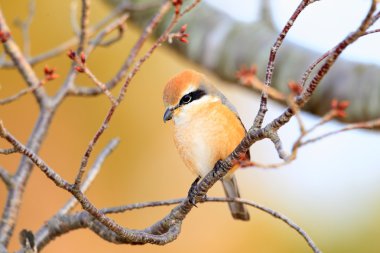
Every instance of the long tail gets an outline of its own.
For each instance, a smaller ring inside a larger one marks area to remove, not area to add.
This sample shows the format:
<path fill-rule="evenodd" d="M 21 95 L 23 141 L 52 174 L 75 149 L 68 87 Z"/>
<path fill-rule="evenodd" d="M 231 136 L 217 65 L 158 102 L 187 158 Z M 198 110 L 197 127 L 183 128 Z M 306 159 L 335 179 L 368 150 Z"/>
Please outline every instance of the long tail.
<path fill-rule="evenodd" d="M 227 178 L 224 178 L 221 180 L 223 185 L 226 196 L 230 198 L 240 198 L 240 195 L 235 176 L 233 175 Z M 242 220 L 247 222 L 250 218 L 249 214 L 245 206 L 241 203 L 229 202 L 228 204 L 232 215 L 234 219 Z"/>

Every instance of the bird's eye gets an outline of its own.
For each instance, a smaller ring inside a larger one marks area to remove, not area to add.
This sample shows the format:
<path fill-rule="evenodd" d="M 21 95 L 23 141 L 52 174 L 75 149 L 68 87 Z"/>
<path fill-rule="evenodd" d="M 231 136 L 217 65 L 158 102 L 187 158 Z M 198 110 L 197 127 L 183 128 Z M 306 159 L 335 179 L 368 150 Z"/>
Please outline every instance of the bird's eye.
<path fill-rule="evenodd" d="M 185 95 L 181 98 L 180 103 L 180 105 L 187 104 L 191 102 L 192 100 L 192 96 L 190 94 L 186 94 L 188 95 Z"/>

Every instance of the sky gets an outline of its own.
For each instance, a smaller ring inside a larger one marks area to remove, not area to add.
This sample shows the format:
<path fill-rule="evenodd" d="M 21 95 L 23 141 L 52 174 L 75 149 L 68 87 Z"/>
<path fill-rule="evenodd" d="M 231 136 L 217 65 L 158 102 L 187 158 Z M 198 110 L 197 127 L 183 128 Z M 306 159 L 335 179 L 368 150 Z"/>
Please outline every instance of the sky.
<path fill-rule="evenodd" d="M 356 29 L 367 12 L 370 5 L 370 0 L 322 0 L 316 2 L 311 5 L 301 14 L 288 35 L 288 39 L 324 53 L 338 43 L 343 38 L 352 31 Z M 244 22 L 251 22 L 257 17 L 261 0 L 205 0 L 210 4 L 225 11 L 237 19 Z M 367 36 L 348 48 L 343 57 L 353 60 L 376 64 L 380 65 L 380 50 L 377 49 L 380 44 L 380 33 Z M 276 26 L 281 29 L 298 5 L 301 0 L 263 0 L 271 2 L 271 8 Z M 378 21 L 373 28 L 380 28 L 380 24 Z"/>

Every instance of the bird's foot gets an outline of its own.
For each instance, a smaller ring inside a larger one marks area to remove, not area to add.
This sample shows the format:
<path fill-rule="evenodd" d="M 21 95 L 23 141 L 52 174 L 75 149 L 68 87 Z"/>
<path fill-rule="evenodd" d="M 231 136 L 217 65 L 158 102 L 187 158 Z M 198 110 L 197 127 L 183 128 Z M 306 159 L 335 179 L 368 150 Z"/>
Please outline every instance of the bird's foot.
<path fill-rule="evenodd" d="M 196 207 L 197 207 L 196 202 L 197 204 L 197 198 L 198 192 L 197 187 L 199 180 L 200 182 L 201 177 L 199 175 L 192 184 L 188 192 L 188 199 L 189 203 Z"/>

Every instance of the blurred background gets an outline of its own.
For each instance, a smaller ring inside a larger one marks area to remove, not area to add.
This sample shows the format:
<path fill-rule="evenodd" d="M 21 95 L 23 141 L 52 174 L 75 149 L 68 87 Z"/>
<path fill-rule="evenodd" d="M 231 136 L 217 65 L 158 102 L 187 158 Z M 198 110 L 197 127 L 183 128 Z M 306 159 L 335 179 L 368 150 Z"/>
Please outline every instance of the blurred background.
<path fill-rule="evenodd" d="M 242 196 L 283 213 L 305 229 L 323 252 L 380 252 L 380 202 L 380 176 L 378 144 L 380 140 L 379 132 L 373 131 L 355 131 L 341 134 L 307 146 L 299 151 L 298 159 L 290 165 L 277 170 L 244 169 L 236 172 Z M 259 98 L 257 93 L 219 78 L 210 71 L 193 63 L 165 45 L 158 49 L 154 55 L 145 63 L 128 89 L 125 99 L 115 114 L 111 124 L 93 152 L 93 159 L 112 137 L 120 137 L 121 143 L 107 160 L 87 195 L 97 207 L 106 207 L 138 202 L 185 197 L 194 178 L 180 160 L 172 140 L 172 124 L 163 122 L 162 90 L 168 79 L 183 69 L 192 68 L 205 73 L 223 92 L 236 107 L 246 127 L 250 126 L 258 108 Z M 247 223 L 236 221 L 231 218 L 226 204 L 216 204 L 206 203 L 193 210 L 183 224 L 182 231 L 177 240 L 165 246 L 134 246 L 109 244 L 88 230 L 78 230 L 60 237 L 46 247 L 43 252 L 249 252 L 311 252 L 304 240 L 294 231 L 280 221 L 250 207 L 251 221 Z M 72 181 L 88 143 L 101 123 L 109 106 L 107 97 L 102 96 L 94 98 L 68 98 L 59 108 L 39 155 L 65 179 Z M 26 188 L 16 229 L 16 233 L 25 228 L 36 232 L 69 198 L 69 194 L 57 188 L 36 168 Z M 56 46 L 74 35 L 70 22 L 70 5 L 68 1 L 58 1 L 38 0 L 36 4 L 36 12 L 31 28 L 32 55 L 36 55 Z M 302 46 L 316 49 L 316 45 L 327 44 L 327 48 L 317 49 L 324 51 L 336 43 L 351 28 L 343 28 L 343 24 L 349 23 L 355 13 L 359 13 L 357 23 L 368 8 L 368 1 L 345 1 L 344 6 L 352 6 L 352 15 L 336 15 L 347 13 L 338 8 L 318 16 L 318 20 L 328 19 L 327 24 L 317 23 L 323 29 L 314 33 L 322 42 L 316 42 L 316 38 L 303 35 L 300 27 L 311 21 L 306 17 L 314 15 L 312 11 L 307 10 L 289 35 L 295 44 L 300 37 Z M 100 80 L 107 81 L 112 77 L 127 56 L 131 47 L 141 32 L 138 27 L 129 22 L 124 38 L 110 48 L 98 48 L 88 60 L 88 64 Z M 32 96 L 28 95 L 11 104 L 0 107 L 0 117 L 7 129 L 25 144 L 38 114 L 38 108 Z M 128 228 L 145 228 L 169 212 L 169 206 L 129 212 L 112 217 Z M 28 1 L 22 0 L 10 1 L 0 0 L 0 6 L 12 30 L 12 35 L 21 46 L 23 37 L 13 21 L 27 17 Z M 41 78 L 45 64 L 56 68 L 61 77 L 45 86 L 50 94 L 54 94 L 63 81 L 71 63 L 65 54 L 35 66 L 36 71 Z M 0 69 L 0 97 L 6 97 L 25 87 L 25 83 L 16 70 Z M 263 141 L 251 148 L 253 161 L 268 162 L 279 161 L 271 143 Z M 276 29 L 280 29 L 296 5 L 288 1 L 273 0 L 271 6 L 276 22 Z M 344 56 L 352 61 L 357 60 L 365 63 L 377 64 L 380 57 L 376 46 L 361 46 L 362 52 Z M 95 23 L 108 14 L 112 6 L 102 1 L 92 1 L 90 23 Z M 228 6 L 231 15 L 253 17 L 258 4 L 250 6 L 251 1 L 234 2 L 237 9 Z M 299 133 L 297 123 L 293 121 L 279 131 L 286 147 L 290 148 Z M 20 155 L 0 156 L 0 164 L 12 172 L 16 170 Z M 268 122 L 284 110 L 283 105 L 271 102 L 267 118 Z M 307 126 L 312 126 L 320 118 L 308 113 L 302 113 Z M 222 185 L 218 184 L 209 192 L 210 196 L 223 196 Z M 0 208 L 5 204 L 6 190 L 4 185 L 0 184 Z M 341 127 L 342 123 L 334 122 L 321 129 L 325 132 Z M 11 251 L 19 249 L 18 236 L 14 235 L 11 244 Z M 76 83 L 84 85 L 93 85 L 84 77 L 80 75 Z M 222 2 L 229 3 L 233 1 L 213 1 L 213 8 L 222 8 Z M 330 36 L 341 29 L 349 29 L 337 38 Z M 374 60 L 362 58 L 364 54 L 372 56 Z M 7 145 L 1 139 L 1 147 Z M 243 22 L 254 22 L 244 18 Z M 153 39 L 144 48 L 148 48 Z"/>

